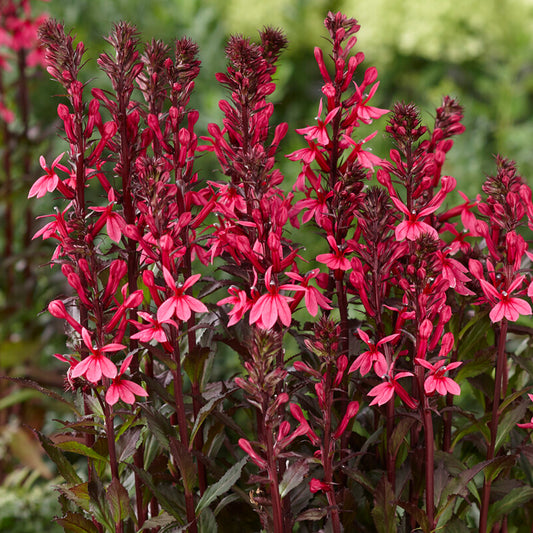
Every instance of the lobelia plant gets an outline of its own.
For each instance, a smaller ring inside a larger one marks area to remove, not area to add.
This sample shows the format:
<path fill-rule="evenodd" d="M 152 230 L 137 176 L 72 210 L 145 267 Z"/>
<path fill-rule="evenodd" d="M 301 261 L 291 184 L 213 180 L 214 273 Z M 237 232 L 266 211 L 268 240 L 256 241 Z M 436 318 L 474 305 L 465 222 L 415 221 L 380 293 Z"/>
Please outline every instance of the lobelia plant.
<path fill-rule="evenodd" d="M 53 437 L 37 435 L 66 482 L 59 489 L 63 515 L 56 519 L 66 530 L 93 532 L 232 531 L 236 512 L 249 531 L 437 531 L 511 531 L 516 524 L 533 524 L 533 514 L 523 504 L 533 499 L 531 423 L 521 423 L 529 406 L 524 397 L 531 387 L 529 300 L 533 294 L 527 241 L 517 230 L 533 223 L 531 191 L 510 161 L 497 157 L 497 176 L 488 178 L 478 199 L 453 207 L 446 206 L 457 180 L 442 173 L 454 136 L 463 133 L 461 106 L 448 96 L 437 110 L 433 130 L 423 125 L 414 104 L 397 103 L 390 112 L 370 104 L 379 84 L 375 67 L 361 72 L 363 53 L 352 54 L 359 25 L 339 12 L 324 19 L 329 38 L 329 61 L 319 47 L 314 52 L 323 81 L 316 125 L 296 129 L 307 145 L 286 157 L 302 166 L 291 193 L 276 159 L 288 124 L 272 124 L 276 63 L 287 43 L 281 31 L 265 27 L 257 44 L 241 36 L 231 36 L 226 48 L 228 68 L 216 78 L 229 92 L 220 103 L 223 125 L 209 124 L 207 136 L 199 138 L 194 130 L 200 114 L 188 106 L 200 65 L 197 46 L 185 37 L 170 47 L 156 39 L 142 46 L 134 26 L 118 22 L 108 38 L 113 53 L 99 56 L 98 65 L 109 78 L 111 89 L 91 88 L 80 77 L 85 48 L 52 19 L 40 28 L 49 73 L 62 85 L 66 98 L 57 107 L 69 148 L 53 162 L 31 188 L 30 197 L 55 193 L 59 207 L 35 236 L 57 241 L 51 264 L 59 266 L 70 288 L 70 296 L 50 302 L 48 312 L 66 322 L 70 353 L 55 355 L 68 365 L 65 382 L 72 393 L 73 415 Z M 376 133 L 360 139 L 359 128 L 389 113 L 386 129 L 394 145 L 385 159 L 365 147 Z M 241 359 L 243 375 L 213 378 L 213 366 L 234 352 Z M 196 162 L 210 151 L 219 163 L 220 179 L 207 180 Z M 307 228 L 318 236 L 316 249 L 305 251 L 295 237 Z"/>

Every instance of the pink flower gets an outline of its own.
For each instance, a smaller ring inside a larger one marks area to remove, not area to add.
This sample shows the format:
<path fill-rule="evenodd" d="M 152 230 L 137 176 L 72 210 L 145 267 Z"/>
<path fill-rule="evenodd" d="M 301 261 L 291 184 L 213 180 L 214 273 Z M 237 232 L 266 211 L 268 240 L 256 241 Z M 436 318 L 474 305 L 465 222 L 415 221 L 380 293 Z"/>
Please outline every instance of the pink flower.
<path fill-rule="evenodd" d="M 305 417 L 301 408 L 298 404 L 290 403 L 290 410 L 293 417 L 300 422 L 298 433 L 300 435 L 307 435 L 307 436 L 313 445 L 317 446 L 320 441 L 317 435 L 310 426 L 308 422 Z"/>
<path fill-rule="evenodd" d="M 189 295 L 185 294 L 185 291 L 195 284 L 201 276 L 200 274 L 195 274 L 191 276 L 182 284 L 176 284 L 171 274 L 166 267 L 163 267 L 163 274 L 168 287 L 172 290 L 173 295 L 162 303 L 157 312 L 157 321 L 162 323 L 171 318 L 175 315 L 179 320 L 187 321 L 191 316 L 192 312 L 208 312 L 207 307 L 199 300 Z"/>
<path fill-rule="evenodd" d="M 368 373 L 372 366 L 377 375 L 381 377 L 387 373 L 388 367 L 384 354 L 378 350 L 379 346 L 387 342 L 395 341 L 399 336 L 399 334 L 395 334 L 387 336 L 380 340 L 375 344 L 371 343 L 368 335 L 362 330 L 358 328 L 358 335 L 369 348 L 369 350 L 358 356 L 349 369 L 349 373 L 359 369 L 362 376 Z"/>
<path fill-rule="evenodd" d="M 434 365 L 423 359 L 415 358 L 415 362 L 431 371 L 424 381 L 424 389 L 427 395 L 429 396 L 433 395 L 435 391 L 442 395 L 450 394 L 459 395 L 461 391 L 460 386 L 452 379 L 444 375 L 447 371 L 455 369 L 463 363 L 461 362 L 455 362 L 445 365 L 446 361 L 442 359 L 438 361 Z"/>
<path fill-rule="evenodd" d="M 330 485 L 324 482 L 323 482 L 316 478 L 312 478 L 309 484 L 310 491 L 313 493 L 320 492 L 318 491 L 328 492 L 332 490 Z"/>
<path fill-rule="evenodd" d="M 93 347 L 89 332 L 84 327 L 82 330 L 82 338 L 84 343 L 91 352 L 89 356 L 79 362 L 72 370 L 71 374 L 72 378 L 83 376 L 89 381 L 93 383 L 97 383 L 101 379 L 102 375 L 112 379 L 117 375 L 117 370 L 115 364 L 103 354 L 110 352 L 116 352 L 127 348 L 123 345 L 114 343 L 99 347 Z"/>
<path fill-rule="evenodd" d="M 108 193 L 108 198 L 109 204 L 106 206 L 98 207 L 89 207 L 91 210 L 102 213 L 92 230 L 91 234 L 94 238 L 101 228 L 105 223 L 107 233 L 111 240 L 117 243 L 120 242 L 122 235 L 122 231 L 126 225 L 125 220 L 118 213 L 113 211 L 113 208 L 116 203 L 114 191 L 111 187 Z"/>
<path fill-rule="evenodd" d="M 344 416 L 336 430 L 333 436 L 333 439 L 338 439 L 345 431 L 350 421 L 357 413 L 359 409 L 359 403 L 356 401 L 351 401 L 348 405 L 347 409 Z"/>
<path fill-rule="evenodd" d="M 265 329 L 271 329 L 278 319 L 286 326 L 290 325 L 292 318 L 288 302 L 292 301 L 291 297 L 282 295 L 278 292 L 283 289 L 296 290 L 301 289 L 297 286 L 288 284 L 277 286 L 271 278 L 272 268 L 271 266 L 265 271 L 265 286 L 268 292 L 259 297 L 252 307 L 250 314 L 249 323 L 252 324 L 258 322 Z"/>
<path fill-rule="evenodd" d="M 331 301 L 326 297 L 315 287 L 310 285 L 310 280 L 317 277 L 320 273 L 319 269 L 315 269 L 306 274 L 304 277 L 295 272 L 287 272 L 286 275 L 292 279 L 301 282 L 300 289 L 304 292 L 305 304 L 308 311 L 313 317 L 317 315 L 319 306 L 324 309 L 332 309 L 330 305 Z"/>
<path fill-rule="evenodd" d="M 518 319 L 520 315 L 529 315 L 533 313 L 531 307 L 524 299 L 509 296 L 515 290 L 523 283 L 525 276 L 522 275 L 517 277 L 506 290 L 499 291 L 490 283 L 483 279 L 479 280 L 484 293 L 488 301 L 494 304 L 496 302 L 489 315 L 492 322 L 498 322 L 504 318 L 514 322 Z"/>
<path fill-rule="evenodd" d="M 319 145 L 323 146 L 327 146 L 330 141 L 326 126 L 340 112 L 341 108 L 337 107 L 329 112 L 324 121 L 321 120 L 322 108 L 322 100 L 320 100 L 318 112 L 318 116 L 316 118 L 317 122 L 317 126 L 311 126 L 304 128 L 296 129 L 296 133 L 304 134 L 307 140 L 311 140 L 316 139 Z"/>
<path fill-rule="evenodd" d="M 238 440 L 238 445 L 249 455 L 251 460 L 261 469 L 266 469 L 268 465 L 266 461 L 256 452 L 249 441 L 243 438 Z"/>
<path fill-rule="evenodd" d="M 178 328 L 177 324 L 173 319 L 168 319 L 161 322 L 154 318 L 147 312 L 139 311 L 138 315 L 147 322 L 147 324 L 131 321 L 139 330 L 136 334 L 131 335 L 131 339 L 135 339 L 147 343 L 153 340 L 159 343 L 164 343 L 168 342 L 167 334 L 162 324 L 169 324 Z"/>
<path fill-rule="evenodd" d="M 362 149 L 363 145 L 377 135 L 377 131 L 358 142 L 354 140 L 348 135 L 344 134 L 342 139 L 354 147 L 348 158 L 349 162 L 356 160 L 362 167 L 373 170 L 375 166 L 383 165 L 384 160 L 371 152 Z"/>
<path fill-rule="evenodd" d="M 28 194 L 28 198 L 34 197 L 41 198 L 47 193 L 55 190 L 61 182 L 55 170 L 57 168 L 65 172 L 69 172 L 68 168 L 58 163 L 64 155 L 64 151 L 54 160 L 50 168 L 46 164 L 45 158 L 40 155 L 40 164 L 42 168 L 46 173 L 35 181 Z"/>
<path fill-rule="evenodd" d="M 135 395 L 145 397 L 149 395 L 147 393 L 142 387 L 136 383 L 122 378 L 122 376 L 130 364 L 133 354 L 130 354 L 123 362 L 117 376 L 113 380 L 105 395 L 106 402 L 110 405 L 114 405 L 120 399 L 126 403 L 131 404 L 135 403 Z"/>
<path fill-rule="evenodd" d="M 409 376 L 413 376 L 412 372 L 400 372 L 394 377 L 391 376 L 385 377 L 385 381 L 371 389 L 368 393 L 369 396 L 374 396 L 374 398 L 370 404 L 371 405 L 383 405 L 392 399 L 395 393 L 402 399 L 407 406 L 413 409 L 417 407 L 417 401 L 410 397 L 406 390 L 396 381 L 399 379 Z"/>
<path fill-rule="evenodd" d="M 438 238 L 438 234 L 435 228 L 419 219 L 435 211 L 437 207 L 426 208 L 421 210 L 419 213 L 414 210 L 409 212 L 404 204 L 399 200 L 397 198 L 391 197 L 392 201 L 401 212 L 405 214 L 407 218 L 402 221 L 395 229 L 395 236 L 397 241 L 401 241 L 405 239 L 413 241 L 417 240 L 422 234 L 430 234 L 436 241 Z"/>
<path fill-rule="evenodd" d="M 333 251 L 332 253 L 320 254 L 316 257 L 317 261 L 325 264 L 333 270 L 348 271 L 351 267 L 350 261 L 345 257 L 345 252 L 352 251 L 343 247 L 340 249 L 337 244 L 333 236 L 329 235 L 328 234 L 327 239 L 329 244 Z"/>
<path fill-rule="evenodd" d="M 230 304 L 234 306 L 229 313 L 230 319 L 227 325 L 229 327 L 239 322 L 245 313 L 252 307 L 252 303 L 249 299 L 245 291 L 234 286 L 231 286 L 228 290 L 230 295 L 216 303 L 220 306 L 226 304 Z"/>
<path fill-rule="evenodd" d="M 442 176 L 442 187 L 434 197 L 430 200 L 426 206 L 418 212 L 414 209 L 410 211 L 404 203 L 398 198 L 394 192 L 389 189 L 391 193 L 391 199 L 398 210 L 402 212 L 407 217 L 396 227 L 395 232 L 396 240 L 401 241 L 405 239 L 414 241 L 423 234 L 430 234 L 436 241 L 438 238 L 437 230 L 420 219 L 436 211 L 440 206 L 448 193 L 455 187 L 456 183 L 455 179 L 449 176 Z"/>

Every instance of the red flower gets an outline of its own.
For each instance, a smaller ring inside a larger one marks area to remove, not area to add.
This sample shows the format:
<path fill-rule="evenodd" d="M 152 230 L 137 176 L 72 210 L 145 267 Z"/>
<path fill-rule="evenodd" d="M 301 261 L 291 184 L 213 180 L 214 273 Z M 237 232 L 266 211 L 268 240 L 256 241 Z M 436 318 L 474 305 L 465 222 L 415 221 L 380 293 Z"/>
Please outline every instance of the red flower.
<path fill-rule="evenodd" d="M 447 193 L 451 191 L 455 187 L 456 183 L 455 179 L 449 176 L 442 177 L 442 187 L 434 197 L 430 200 L 426 206 L 418 212 L 414 210 L 409 211 L 406 205 L 389 189 L 391 193 L 391 199 L 398 210 L 408 217 L 402 221 L 395 229 L 396 240 L 401 241 L 405 239 L 414 241 L 423 234 L 427 233 L 431 235 L 434 239 L 438 239 L 438 234 L 435 228 L 426 223 L 421 221 L 420 219 L 436 211 L 440 206 L 444 200 Z"/>
<path fill-rule="evenodd" d="M 182 284 L 177 285 L 171 274 L 166 267 L 163 267 L 163 274 L 168 287 L 173 290 L 173 295 L 162 303 L 157 312 L 157 321 L 162 323 L 170 319 L 174 316 L 181 320 L 186 321 L 191 317 L 192 312 L 208 312 L 207 307 L 199 300 L 189 295 L 185 294 L 186 290 L 196 283 L 201 276 L 200 274 L 195 274 L 191 276 Z"/>
<path fill-rule="evenodd" d="M 336 430 L 333 436 L 333 439 L 338 439 L 343 434 L 347 427 L 350 421 L 357 413 L 359 409 L 359 403 L 356 401 L 351 401 L 348 405 L 347 409 L 344 416 Z"/>
<path fill-rule="evenodd" d="M 223 299 L 218 302 L 217 305 L 232 304 L 233 308 L 229 312 L 230 319 L 228 322 L 228 327 L 237 323 L 252 306 L 252 304 L 245 291 L 234 286 L 231 286 L 228 290 L 231 296 Z"/>
<path fill-rule="evenodd" d="M 249 441 L 243 438 L 239 438 L 238 444 L 250 457 L 250 458 L 259 468 L 263 469 L 267 469 L 268 464 L 254 449 Z"/>
<path fill-rule="evenodd" d="M 114 191 L 111 187 L 108 193 L 108 198 L 109 204 L 106 206 L 89 207 L 91 210 L 102 213 L 91 232 L 93 237 L 100 231 L 101 227 L 105 224 L 107 233 L 111 240 L 117 243 L 120 242 L 122 235 L 122 231 L 126 225 L 125 221 L 118 213 L 113 211 L 113 208 L 116 203 Z"/>
<path fill-rule="evenodd" d="M 346 271 L 350 269 L 351 267 L 350 261 L 344 256 L 345 252 L 352 251 L 346 248 L 341 249 L 338 246 L 333 236 L 329 235 L 327 237 L 328 242 L 333 250 L 333 253 L 319 254 L 316 258 L 316 260 L 327 265 L 327 266 L 333 270 L 339 270 Z"/>
<path fill-rule="evenodd" d="M 74 367 L 72 368 L 71 377 L 75 378 L 83 376 L 89 381 L 93 383 L 97 383 L 101 379 L 102 375 L 109 378 L 114 378 L 117 374 L 117 370 L 115 364 L 103 354 L 110 352 L 116 352 L 126 348 L 124 345 L 114 343 L 99 347 L 93 347 L 89 332 L 84 327 L 82 330 L 82 338 L 85 344 L 90 351 L 90 355 L 81 361 Z"/>
<path fill-rule="evenodd" d="M 114 405 L 121 398 L 125 403 L 132 404 L 135 402 L 135 395 L 144 397 L 148 396 L 147 392 L 139 385 L 129 380 L 123 379 L 122 376 L 130 364 L 133 354 L 130 354 L 124 361 L 121 366 L 120 370 L 117 375 L 113 380 L 109 388 L 106 393 L 105 398 L 106 402 L 110 405 Z"/>
<path fill-rule="evenodd" d="M 40 164 L 42 168 L 46 173 L 46 174 L 37 179 L 30 189 L 28 194 L 28 198 L 34 197 L 41 198 L 47 193 L 55 190 L 61 184 L 65 190 L 61 191 L 63 194 L 68 191 L 58 176 L 55 170 L 57 168 L 65 172 L 69 172 L 68 168 L 58 163 L 64 155 L 64 151 L 54 160 L 50 168 L 46 166 L 46 162 L 43 156 L 40 156 Z M 70 196 L 70 194 L 66 194 L 65 196 Z"/>
<path fill-rule="evenodd" d="M 309 484 L 310 491 L 313 493 L 320 492 L 318 491 L 328 492 L 332 490 L 330 485 L 317 479 L 318 478 L 312 478 Z"/>
<path fill-rule="evenodd" d="M 367 395 L 375 397 L 369 405 L 383 405 L 392 399 L 395 392 L 402 399 L 407 406 L 413 409 L 417 407 L 417 403 L 397 381 L 400 378 L 414 375 L 410 372 L 400 372 L 394 377 L 390 376 L 386 377 L 384 382 L 376 386 L 369 391 Z"/>
<path fill-rule="evenodd" d="M 430 371 L 424 383 L 424 389 L 427 395 L 429 396 L 433 395 L 435 391 L 442 395 L 450 394 L 459 395 L 461 391 L 460 386 L 452 379 L 444 375 L 448 371 L 458 367 L 463 363 L 461 362 L 455 362 L 445 365 L 445 359 L 438 360 L 434 365 L 423 359 L 415 358 L 415 362 Z"/>
<path fill-rule="evenodd" d="M 319 145 L 326 146 L 329 144 L 330 140 L 327 131 L 326 126 L 337 114 L 341 108 L 337 107 L 329 112 L 324 121 L 321 120 L 322 106 L 322 98 L 319 104 L 318 115 L 316 118 L 317 122 L 317 126 L 311 126 L 304 128 L 296 129 L 296 133 L 304 134 L 307 140 L 311 140 L 316 139 Z"/>
<path fill-rule="evenodd" d="M 379 346 L 387 342 L 395 341 L 399 337 L 398 333 L 384 337 L 375 344 L 371 343 L 368 335 L 363 330 L 358 329 L 358 335 L 369 348 L 369 350 L 358 356 L 349 369 L 349 373 L 359 369 L 362 376 L 368 373 L 372 366 L 377 375 L 381 377 L 387 373 L 388 367 L 384 354 L 378 350 Z"/>
<path fill-rule="evenodd" d="M 510 296 L 511 293 L 521 285 L 525 278 L 523 275 L 517 277 L 506 290 L 499 291 L 491 284 L 484 279 L 480 279 L 481 286 L 486 297 L 489 302 L 493 303 L 497 302 L 492 309 L 489 315 L 492 322 L 498 322 L 504 318 L 514 322 L 518 319 L 520 315 L 528 315 L 532 314 L 532 310 L 529 304 L 524 300 L 520 298 Z"/>
<path fill-rule="evenodd" d="M 294 280 L 301 281 L 300 289 L 304 292 L 305 304 L 308 311 L 313 317 L 317 315 L 319 306 L 324 309 L 333 309 L 330 305 L 331 301 L 320 292 L 316 287 L 309 285 L 311 279 L 317 277 L 320 272 L 318 268 L 311 271 L 304 277 L 295 272 L 286 272 L 287 276 Z"/>
<path fill-rule="evenodd" d="M 249 321 L 250 324 L 256 323 L 265 329 L 271 329 L 278 319 L 286 326 L 290 325 L 292 318 L 288 302 L 292 301 L 291 297 L 282 295 L 278 292 L 283 289 L 296 290 L 300 290 L 300 287 L 288 284 L 277 286 L 271 278 L 272 266 L 270 266 L 265 273 L 265 286 L 268 292 L 259 297 L 253 305 L 251 309 Z"/>
<path fill-rule="evenodd" d="M 532 417 L 529 423 L 516 424 L 518 425 L 516 426 L 526 429 L 533 429 L 533 417 Z M 528 394 L 529 397 L 532 402 L 533 400 L 533 394 Z"/>
<path fill-rule="evenodd" d="M 157 341 L 159 343 L 164 343 L 168 342 L 167 334 L 163 326 L 164 323 L 174 325 L 177 329 L 178 327 L 177 323 L 172 319 L 168 319 L 161 322 L 153 318 L 148 312 L 139 311 L 138 315 L 148 323 L 144 324 L 134 321 L 130 321 L 140 330 L 136 333 L 131 335 L 131 339 L 135 339 L 147 343 L 153 340 Z"/>

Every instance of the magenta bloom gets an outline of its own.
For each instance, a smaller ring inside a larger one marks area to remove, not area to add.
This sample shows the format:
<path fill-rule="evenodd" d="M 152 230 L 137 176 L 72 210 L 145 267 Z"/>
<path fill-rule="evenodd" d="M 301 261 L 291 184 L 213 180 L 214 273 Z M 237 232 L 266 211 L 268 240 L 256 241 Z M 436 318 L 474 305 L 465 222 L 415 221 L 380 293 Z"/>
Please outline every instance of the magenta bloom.
<path fill-rule="evenodd" d="M 259 297 L 252 307 L 250 313 L 249 324 L 257 323 L 265 329 L 271 329 L 278 319 L 286 326 L 290 325 L 292 318 L 288 302 L 292 301 L 291 297 L 281 295 L 279 291 L 283 289 L 296 290 L 301 288 L 297 286 L 288 284 L 277 286 L 271 278 L 272 267 L 269 267 L 265 273 L 265 286 L 268 292 Z"/>
<path fill-rule="evenodd" d="M 208 312 L 207 307 L 199 300 L 189 295 L 185 294 L 186 290 L 196 283 L 201 276 L 200 274 L 195 274 L 191 276 L 182 284 L 176 284 L 171 274 L 166 267 L 163 267 L 163 274 L 168 287 L 171 288 L 174 294 L 162 303 L 157 312 L 157 322 L 162 323 L 170 319 L 174 316 L 181 320 L 186 321 L 191 317 L 192 312 Z"/>
<path fill-rule="evenodd" d="M 312 493 L 316 493 L 320 491 L 324 492 L 328 492 L 332 490 L 330 485 L 324 482 L 323 482 L 316 478 L 312 478 L 310 482 L 309 483 L 309 488 Z"/>
<path fill-rule="evenodd" d="M 114 405 L 120 399 L 126 403 L 131 404 L 135 403 L 135 395 L 145 397 L 149 395 L 147 393 L 142 387 L 136 383 L 122 378 L 122 376 L 130 364 L 133 355 L 129 355 L 122 364 L 120 370 L 117 375 L 113 380 L 109 388 L 106 393 L 105 398 L 106 402 L 110 405 Z"/>
<path fill-rule="evenodd" d="M 320 100 L 318 112 L 318 116 L 316 118 L 317 122 L 317 126 L 311 126 L 299 129 L 296 129 L 296 132 L 304 135 L 307 140 L 311 140 L 316 139 L 319 145 L 323 146 L 327 146 L 330 141 L 327 130 L 327 124 L 332 121 L 335 116 L 341 109 L 340 107 L 336 107 L 327 114 L 326 118 L 323 122 L 321 118 L 322 110 L 322 100 Z"/>
<path fill-rule="evenodd" d="M 231 296 L 226 297 L 218 302 L 217 305 L 221 306 L 225 304 L 230 304 L 234 306 L 229 313 L 230 319 L 228 322 L 228 327 L 233 325 L 240 321 L 243 316 L 252 306 L 252 304 L 245 291 L 233 286 L 232 286 L 227 290 Z"/>
<path fill-rule="evenodd" d="M 456 368 L 462 364 L 462 362 L 455 362 L 445 365 L 446 361 L 442 359 L 438 361 L 434 365 L 423 359 L 415 358 L 415 362 L 431 371 L 424 381 L 424 389 L 427 395 L 430 396 L 437 392 L 442 395 L 450 394 L 459 395 L 461 391 L 460 386 L 452 379 L 444 375 L 448 371 Z"/>
<path fill-rule="evenodd" d="M 301 282 L 300 288 L 304 292 L 305 304 L 308 311 L 313 317 L 317 315 L 319 306 L 324 309 L 333 309 L 330 305 L 331 301 L 326 297 L 315 287 L 310 285 L 310 280 L 317 277 L 320 272 L 319 269 L 313 269 L 304 277 L 295 272 L 287 272 L 286 275 L 292 279 Z"/>
<path fill-rule="evenodd" d="M 147 343 L 153 340 L 157 341 L 159 343 L 163 343 L 168 342 L 167 334 L 163 327 L 163 324 L 169 324 L 174 326 L 178 329 L 177 323 L 173 319 L 168 319 L 161 322 L 153 318 L 148 312 L 139 311 L 138 315 L 148 323 L 144 324 L 135 321 L 131 321 L 139 330 L 136 334 L 131 335 L 131 339 L 135 339 Z"/>
<path fill-rule="evenodd" d="M 93 347 L 89 332 L 84 327 L 82 330 L 82 338 L 85 344 L 90 351 L 90 355 L 81 361 L 75 366 L 71 368 L 71 377 L 75 378 L 83 376 L 92 383 L 97 383 L 103 376 L 113 379 L 117 374 L 117 370 L 115 364 L 108 358 L 103 353 L 116 352 L 125 349 L 125 345 L 113 343 L 100 347 Z"/>
<path fill-rule="evenodd" d="M 417 240 L 422 234 L 430 234 L 434 239 L 438 239 L 438 235 L 437 230 L 420 219 L 429 214 L 430 214 L 436 210 L 439 206 L 433 206 L 423 209 L 419 212 L 413 211 L 409 212 L 406 206 L 399 200 L 391 195 L 391 199 L 397 208 L 407 216 L 395 229 L 395 236 L 397 241 L 401 241 L 405 239 L 413 241 Z"/>
<path fill-rule="evenodd" d="M 525 276 L 522 275 L 517 277 L 506 290 L 499 291 L 491 284 L 484 279 L 480 279 L 481 286 L 488 301 L 495 304 L 489 315 L 492 322 L 498 322 L 504 318 L 514 322 L 518 319 L 520 315 L 528 315 L 532 314 L 531 306 L 524 299 L 509 296 L 515 290 L 523 283 Z"/>
<path fill-rule="evenodd" d="M 517 426 L 526 429 L 533 429 L 533 416 L 530 421 L 531 422 L 525 423 L 517 424 Z M 533 401 L 533 394 L 528 394 L 530 400 Z"/>
<path fill-rule="evenodd" d="M 397 381 L 400 378 L 414 375 L 410 372 L 400 372 L 394 377 L 386 377 L 385 381 L 371 389 L 367 395 L 375 397 L 369 405 L 383 405 L 392 399 L 395 393 L 402 399 L 407 406 L 413 409 L 417 407 L 417 403 Z"/>
<path fill-rule="evenodd" d="M 29 191 L 28 198 L 35 197 L 39 198 L 44 197 L 46 193 L 54 191 L 58 186 L 60 180 L 55 170 L 57 168 L 65 172 L 69 173 L 68 168 L 58 163 L 64 155 L 64 151 L 54 160 L 50 168 L 46 164 L 44 157 L 40 155 L 40 164 L 42 168 L 46 173 L 35 181 Z"/>
<path fill-rule="evenodd" d="M 369 348 L 369 350 L 358 356 L 347 371 L 350 373 L 359 369 L 362 376 L 368 373 L 373 366 L 377 375 L 381 377 L 387 373 L 388 369 L 387 363 L 384 354 L 379 351 L 379 346 L 387 342 L 395 341 L 399 336 L 399 334 L 395 334 L 387 336 L 380 340 L 375 344 L 371 343 L 368 335 L 362 330 L 358 328 L 358 335 Z"/>
<path fill-rule="evenodd" d="M 342 249 L 342 250 L 338 247 L 336 242 L 333 236 L 329 235 L 328 234 L 327 239 L 333 251 L 332 253 L 320 254 L 316 257 L 317 261 L 325 264 L 333 270 L 339 270 L 346 271 L 351 268 L 351 264 L 349 260 L 345 257 L 345 251 L 349 251 Z"/>
<path fill-rule="evenodd" d="M 441 205 L 445 198 L 447 193 L 451 191 L 455 187 L 456 183 L 455 179 L 449 176 L 442 177 L 442 187 L 438 192 L 428 203 L 424 208 L 417 212 L 416 210 L 409 211 L 408 207 L 399 199 L 393 191 L 388 187 L 391 194 L 391 199 L 398 210 L 402 212 L 406 217 L 395 229 L 395 236 L 397 241 L 401 241 L 405 239 L 413 241 L 424 234 L 430 234 L 434 239 L 438 239 L 438 234 L 435 228 L 420 219 L 436 211 Z"/>

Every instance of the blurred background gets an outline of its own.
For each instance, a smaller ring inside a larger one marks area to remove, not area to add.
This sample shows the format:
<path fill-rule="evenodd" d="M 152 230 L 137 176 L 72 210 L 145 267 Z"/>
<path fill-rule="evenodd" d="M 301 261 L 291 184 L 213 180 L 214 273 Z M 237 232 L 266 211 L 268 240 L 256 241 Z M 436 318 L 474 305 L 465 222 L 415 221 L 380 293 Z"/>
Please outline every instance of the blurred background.
<path fill-rule="evenodd" d="M 358 46 L 366 55 L 365 67 L 376 66 L 381 84 L 372 105 L 389 109 L 399 100 L 417 103 L 428 126 L 432 125 L 435 109 L 446 94 L 456 97 L 464 107 L 466 132 L 457 139 L 444 171 L 454 176 L 467 196 L 475 197 L 485 176 L 494 172 L 493 158 L 496 152 L 517 161 L 519 170 L 528 182 L 533 174 L 533 119 L 533 0 L 380 0 L 268 0 L 71 0 L 31 1 L 32 17 L 45 13 L 61 21 L 86 45 L 88 61 L 82 78 L 104 87 L 106 82 L 96 68 L 96 58 L 108 46 L 104 39 L 115 21 L 126 20 L 135 24 L 145 41 L 155 38 L 169 42 L 186 34 L 199 44 L 202 64 L 193 106 L 200 110 L 200 133 L 204 134 L 208 123 L 221 121 L 217 101 L 224 96 L 213 75 L 225 68 L 224 45 L 231 32 L 256 38 L 258 29 L 268 24 L 285 30 L 290 45 L 282 56 L 277 75 L 278 88 L 272 99 L 277 104 L 275 120 L 289 122 L 290 130 L 279 153 L 288 153 L 302 147 L 301 138 L 293 130 L 310 124 L 316 115 L 322 82 L 312 53 L 315 46 L 326 46 L 323 20 L 328 11 L 340 10 L 361 23 Z M 61 277 L 47 265 L 52 247 L 31 238 L 39 225 L 34 217 L 53 211 L 53 199 L 26 200 L 30 185 L 42 174 L 38 157 L 43 154 L 49 162 L 66 149 L 57 131 L 56 111 L 60 87 L 40 68 L 28 65 L 21 70 L 20 55 L 4 48 L 5 40 L 0 39 L 1 102 L 0 115 L 0 374 L 0 460 L 0 531 L 21 532 L 55 531 L 48 521 L 57 512 L 56 495 L 50 488 L 54 475 L 25 425 L 46 431 L 61 414 L 60 404 L 34 388 L 28 388 L 16 379 L 30 379 L 42 387 L 62 388 L 62 366 L 56 366 L 52 353 L 66 351 L 60 323 L 41 310 L 63 291 Z M 391 146 L 383 134 L 386 117 L 375 123 L 369 131 L 381 131 L 372 141 L 373 152 L 385 156 Z M 299 171 L 299 165 L 284 159 L 280 163 L 290 189 Z M 214 162 L 203 158 L 201 172 L 215 174 Z M 10 3 L 0 0 L 0 8 Z"/>

